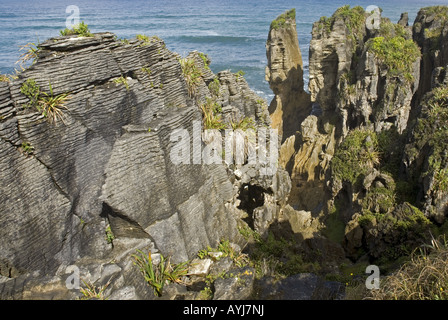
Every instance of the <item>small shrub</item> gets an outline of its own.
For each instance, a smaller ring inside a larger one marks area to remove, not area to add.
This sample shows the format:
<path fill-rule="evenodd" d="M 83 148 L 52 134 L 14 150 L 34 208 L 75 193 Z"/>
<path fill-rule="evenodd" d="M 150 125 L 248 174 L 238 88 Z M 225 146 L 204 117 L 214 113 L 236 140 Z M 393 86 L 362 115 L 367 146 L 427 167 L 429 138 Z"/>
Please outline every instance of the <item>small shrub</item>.
<path fill-rule="evenodd" d="M 448 189 L 448 163 L 445 155 L 448 142 L 448 86 L 441 86 L 432 90 L 428 95 L 424 102 L 423 115 L 417 121 L 413 134 L 416 139 L 415 150 L 416 154 L 420 153 L 419 149 L 426 145 L 430 146 L 432 151 L 428 160 L 429 165 L 425 173 L 423 172 L 421 178 L 431 177 L 433 180 L 433 188 L 435 192 L 445 193 Z"/>
<path fill-rule="evenodd" d="M 115 237 L 111 229 L 111 228 L 110 224 L 106 229 L 105 234 L 106 232 L 106 239 L 107 243 L 111 244 L 115 238 Z"/>
<path fill-rule="evenodd" d="M 104 292 L 107 288 L 109 284 L 108 282 L 106 285 L 100 287 L 96 287 L 96 286 L 90 283 L 86 283 L 84 280 L 83 282 L 86 287 L 87 288 L 80 288 L 80 292 L 84 295 L 79 299 L 82 300 L 86 300 L 95 299 L 102 300 L 106 300 L 108 299 L 104 296 Z"/>
<path fill-rule="evenodd" d="M 118 78 L 114 79 L 113 82 L 117 84 L 123 84 L 126 88 L 126 90 L 129 90 L 129 86 L 127 80 L 127 78 L 122 75 Z"/>
<path fill-rule="evenodd" d="M 221 240 L 216 249 L 212 248 L 209 246 L 205 249 L 199 251 L 197 255 L 199 259 L 204 259 L 211 256 L 211 252 L 220 252 L 223 254 L 217 258 L 218 260 L 225 257 L 229 257 L 235 264 L 236 266 L 241 267 L 248 265 L 249 259 L 247 255 L 243 253 L 237 252 L 230 244 L 229 240 Z"/>
<path fill-rule="evenodd" d="M 340 180 L 349 182 L 353 185 L 357 184 L 364 176 L 370 168 L 377 166 L 380 163 L 377 137 L 374 131 L 357 129 L 350 132 L 338 147 L 331 161 L 331 165 L 332 175 Z"/>
<path fill-rule="evenodd" d="M 220 91 L 220 83 L 217 77 L 216 77 L 209 83 L 208 87 L 211 94 L 215 97 L 219 97 Z"/>
<path fill-rule="evenodd" d="M 208 57 L 204 53 L 200 52 L 198 54 L 201 59 L 203 60 L 205 68 L 208 69 L 210 69 L 209 65 L 209 61 L 210 61 Z"/>
<path fill-rule="evenodd" d="M 245 117 L 238 120 L 233 121 L 230 121 L 230 125 L 233 130 L 235 130 L 239 129 L 245 131 L 249 129 L 256 130 L 255 124 L 253 119 L 249 117 Z"/>
<path fill-rule="evenodd" d="M 214 100 L 207 97 L 206 99 L 206 103 L 203 104 L 202 103 L 200 107 L 202 112 L 202 117 L 203 121 L 204 129 L 216 129 L 221 130 L 226 129 L 226 125 L 222 122 L 220 111 L 220 107 Z"/>
<path fill-rule="evenodd" d="M 144 44 L 149 44 L 150 42 L 150 38 L 147 36 L 142 34 L 138 34 L 137 33 L 136 38 L 139 40 L 144 42 Z"/>
<path fill-rule="evenodd" d="M 196 95 L 196 93 L 201 81 L 202 74 L 195 64 L 194 59 L 190 58 L 191 59 L 183 58 L 185 59 L 180 59 L 181 69 L 182 67 L 182 73 L 184 77 L 187 84 L 188 93 L 191 99 L 192 98 Z"/>
<path fill-rule="evenodd" d="M 142 66 L 141 71 L 145 72 L 149 77 L 151 74 L 151 69 L 148 67 L 143 67 Z"/>
<path fill-rule="evenodd" d="M 22 107 L 26 108 L 35 107 L 40 113 L 52 123 L 56 123 L 58 119 L 65 123 L 64 118 L 63 110 L 67 110 L 65 104 L 69 98 L 69 94 L 65 93 L 57 95 L 54 95 L 52 86 L 50 81 L 49 86 L 50 93 L 41 91 L 34 79 L 30 78 L 21 86 L 21 92 L 29 98 L 29 102 Z"/>
<path fill-rule="evenodd" d="M 137 250 L 138 256 L 137 254 L 133 255 L 134 260 L 134 264 L 138 267 L 144 278 L 153 289 L 155 295 L 161 297 L 165 283 L 170 282 L 181 282 L 180 278 L 188 273 L 188 262 L 184 262 L 179 264 L 174 265 L 170 263 L 170 259 L 166 259 L 163 255 L 160 255 L 160 261 L 158 265 L 154 265 L 152 261 L 151 253 L 145 254 L 140 250 Z"/>
<path fill-rule="evenodd" d="M 37 105 L 38 99 L 39 101 L 40 90 L 39 86 L 37 84 L 34 79 L 30 78 L 25 81 L 22 85 L 20 89 L 21 93 L 28 97 L 30 101 L 26 104 L 22 105 L 22 107 L 27 108 L 33 107 L 33 106 Z"/>
<path fill-rule="evenodd" d="M 406 262 L 399 270 L 388 276 L 381 278 L 380 289 L 371 291 L 371 298 L 379 300 L 448 300 L 448 245 L 445 237 L 440 239 L 431 241 L 431 245 L 427 245 L 416 250 L 412 253 L 410 261 Z"/>
<path fill-rule="evenodd" d="M 244 77 L 245 73 L 243 70 L 239 70 L 239 71 L 235 73 L 235 75 L 237 79 L 238 81 L 240 77 Z"/>
<path fill-rule="evenodd" d="M 24 66 L 28 61 L 32 61 L 31 64 L 34 64 L 37 59 L 39 50 L 38 46 L 34 43 L 30 42 L 20 47 L 19 51 L 24 51 L 19 58 L 19 59 L 16 63 L 17 65 L 18 63 L 22 70 L 23 68 L 24 70 Z"/>
<path fill-rule="evenodd" d="M 296 12 L 294 8 L 292 9 L 287 11 L 279 16 L 274 20 L 272 22 L 270 28 L 276 30 L 280 28 L 282 28 L 286 26 L 286 22 L 290 19 L 295 19 L 296 15 Z"/>
<path fill-rule="evenodd" d="M 351 8 L 350 5 L 345 5 L 345 6 L 338 8 L 333 15 L 329 18 L 325 17 L 321 17 L 319 24 L 319 30 L 324 30 L 329 34 L 336 19 L 343 19 L 347 28 L 349 32 L 349 38 L 354 42 L 361 37 L 365 28 L 365 24 L 366 16 L 364 8 L 358 6 Z"/>
<path fill-rule="evenodd" d="M 88 25 L 83 22 L 79 22 L 81 23 L 75 25 L 72 29 L 65 28 L 64 30 L 60 30 L 60 35 L 63 36 L 77 35 L 83 37 L 93 37 L 93 35 L 90 31 L 88 27 Z"/>
<path fill-rule="evenodd" d="M 24 154 L 28 156 L 29 155 L 33 154 L 34 150 L 34 147 L 28 142 L 22 142 L 21 146 L 21 150 Z"/>
<path fill-rule="evenodd" d="M 68 99 L 68 93 L 61 94 L 56 96 L 53 94 L 53 90 L 50 82 L 49 84 L 50 93 L 43 92 L 42 91 L 38 101 L 37 108 L 41 113 L 45 117 L 51 122 L 56 123 L 59 118 L 65 124 L 64 118 L 63 109 L 68 109 L 65 107 L 65 103 Z"/>
<path fill-rule="evenodd" d="M 386 67 L 390 76 L 398 76 L 403 75 L 408 82 L 414 79 L 412 75 L 412 64 L 421 56 L 420 50 L 416 43 L 411 39 L 407 40 L 401 36 L 395 36 L 390 38 L 382 37 L 376 37 L 369 40 L 367 44 L 368 50 L 374 54 Z"/>

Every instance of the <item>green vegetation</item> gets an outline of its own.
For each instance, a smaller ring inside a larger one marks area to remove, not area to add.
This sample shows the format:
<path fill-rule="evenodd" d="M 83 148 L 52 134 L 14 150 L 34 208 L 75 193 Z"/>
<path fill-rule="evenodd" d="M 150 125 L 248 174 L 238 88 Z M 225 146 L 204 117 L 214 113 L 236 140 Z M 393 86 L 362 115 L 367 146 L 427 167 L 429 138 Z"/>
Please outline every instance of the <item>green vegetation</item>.
<path fill-rule="evenodd" d="M 448 242 L 444 236 L 439 239 L 432 239 L 431 245 L 427 245 L 416 250 L 412 253 L 410 261 L 404 263 L 400 269 L 389 276 L 381 277 L 380 287 L 379 290 L 372 290 L 369 294 L 371 298 L 379 300 L 448 300 L 448 269 L 446 261 L 448 260 Z"/>
<path fill-rule="evenodd" d="M 18 63 L 22 70 L 24 69 L 24 65 L 29 61 L 31 60 L 33 62 L 30 64 L 34 64 L 37 59 L 39 50 L 38 44 L 30 42 L 20 47 L 19 51 L 24 51 L 19 58 L 19 60 L 15 63 Z"/>
<path fill-rule="evenodd" d="M 264 240 L 259 233 L 253 230 L 249 226 L 239 227 L 240 234 L 247 240 L 250 245 L 248 250 L 249 260 L 249 265 L 255 269 L 257 278 L 261 278 L 264 276 L 271 276 L 278 280 L 298 273 L 309 272 L 317 272 L 321 269 L 318 262 L 314 261 L 308 261 L 303 257 L 295 238 L 289 238 L 277 237 L 270 231 Z"/>
<path fill-rule="evenodd" d="M 80 300 L 88 300 L 93 299 L 102 300 L 106 300 L 108 299 L 104 296 L 104 292 L 107 288 L 109 284 L 108 282 L 106 285 L 100 287 L 96 287 L 96 286 L 90 283 L 86 283 L 84 280 L 83 282 L 86 287 L 87 288 L 80 288 L 80 292 L 82 293 L 83 297 L 80 298 Z"/>
<path fill-rule="evenodd" d="M 113 79 L 113 82 L 117 84 L 123 84 L 126 88 L 126 90 L 129 90 L 129 86 L 127 80 L 127 78 L 122 75 L 118 78 Z"/>
<path fill-rule="evenodd" d="M 411 38 L 411 34 L 408 34 L 405 28 L 401 25 L 392 23 L 392 22 L 387 19 L 382 19 L 380 25 L 378 33 L 378 36 L 381 36 L 388 39 L 396 36 L 401 37 L 405 39 Z"/>
<path fill-rule="evenodd" d="M 350 5 L 345 5 L 345 6 L 338 8 L 332 16 L 333 21 L 337 19 L 342 19 L 344 20 L 349 31 L 353 35 L 358 38 L 363 31 L 365 27 L 365 10 L 360 6 L 356 6 L 350 9 Z"/>
<path fill-rule="evenodd" d="M 192 98 L 196 95 L 196 94 L 201 81 L 202 74 L 198 67 L 195 64 L 195 63 L 194 59 L 190 58 L 191 59 L 183 58 L 185 59 L 180 59 L 180 64 L 182 69 L 182 73 L 184 77 L 187 84 L 188 93 L 191 99 Z"/>
<path fill-rule="evenodd" d="M 107 243 L 111 244 L 115 238 L 115 237 L 111 229 L 111 228 L 110 224 L 109 227 L 108 225 L 105 231 L 106 235 L 106 239 Z"/>
<path fill-rule="evenodd" d="M 371 209 L 373 212 L 382 213 L 387 213 L 394 209 L 396 203 L 395 186 L 390 187 L 386 188 L 387 187 L 380 187 L 374 186 L 368 189 L 365 199 L 363 199 L 362 204 L 364 212 L 370 212 Z"/>
<path fill-rule="evenodd" d="M 203 60 L 205 68 L 208 69 L 210 69 L 209 64 L 210 61 L 206 54 L 205 54 L 201 52 L 198 53 L 198 54 L 201 59 Z"/>
<path fill-rule="evenodd" d="M 235 73 L 235 75 L 237 79 L 238 80 L 243 77 L 244 77 L 245 73 L 243 70 L 239 70 L 239 71 Z"/>
<path fill-rule="evenodd" d="M 319 30 L 324 30 L 328 33 L 330 33 L 332 29 L 333 25 L 336 20 L 340 19 L 344 20 L 346 26 L 349 32 L 349 37 L 353 40 L 351 41 L 356 41 L 361 38 L 364 32 L 366 16 L 364 8 L 357 6 L 350 9 L 350 5 L 345 5 L 345 6 L 338 8 L 333 15 L 329 18 L 325 17 L 321 17 L 318 26 Z"/>
<path fill-rule="evenodd" d="M 50 93 L 41 92 L 41 96 L 39 100 L 38 108 L 41 113 L 45 117 L 50 120 L 50 122 L 56 123 L 59 118 L 64 124 L 64 116 L 62 110 L 66 109 L 65 104 L 68 98 L 68 93 L 66 93 L 55 96 L 52 89 L 51 82 L 49 84 Z"/>
<path fill-rule="evenodd" d="M 27 108 L 29 108 L 37 105 L 39 98 L 40 93 L 40 89 L 35 80 L 31 78 L 28 78 L 22 85 L 20 89 L 21 93 L 28 97 L 29 101 L 27 104 L 22 105 L 22 107 Z"/>
<path fill-rule="evenodd" d="M 235 130 L 239 129 L 245 131 L 249 129 L 256 130 L 255 124 L 253 119 L 249 117 L 245 117 L 238 120 L 232 120 L 230 121 L 230 125 L 233 130 Z"/>
<path fill-rule="evenodd" d="M 149 44 L 150 42 L 150 38 L 148 36 L 141 34 L 137 34 L 136 36 L 136 40 L 137 39 L 144 42 L 144 44 Z"/>
<path fill-rule="evenodd" d="M 421 55 L 418 45 L 411 39 L 406 39 L 401 36 L 386 37 L 380 36 L 368 40 L 367 45 L 368 50 L 374 54 L 383 64 L 387 68 L 389 77 L 399 77 L 403 75 L 405 80 L 409 82 L 415 80 L 412 74 L 413 70 L 412 65 Z"/>
<path fill-rule="evenodd" d="M 426 15 L 434 15 L 435 17 L 435 19 L 439 19 L 443 21 L 448 21 L 448 6 L 442 5 L 437 5 L 439 6 L 435 6 L 425 7 L 420 10 Z"/>
<path fill-rule="evenodd" d="M 435 192 L 446 192 L 448 189 L 448 160 L 446 156 L 446 147 L 448 144 L 448 86 L 444 85 L 436 88 L 431 91 L 425 99 L 424 106 L 423 116 L 418 119 L 414 131 L 415 142 L 414 149 L 409 152 L 418 154 L 425 145 L 429 145 L 432 150 L 428 159 L 429 167 L 423 174 L 421 178 L 429 177 L 433 176 L 433 188 Z"/>
<path fill-rule="evenodd" d="M 221 108 L 217 102 L 210 98 L 206 97 L 206 103 L 201 104 L 200 106 L 202 114 L 204 129 L 216 129 L 221 130 L 226 129 L 226 125 L 222 121 L 220 111 L 221 113 Z"/>
<path fill-rule="evenodd" d="M 147 46 L 161 41 L 161 39 L 157 36 L 153 36 L 149 37 L 149 36 L 142 34 L 137 34 L 136 37 L 136 39 L 143 43 L 137 45 L 140 47 Z"/>
<path fill-rule="evenodd" d="M 256 277 L 260 278 L 267 275 L 272 276 L 277 279 L 281 279 L 298 273 L 314 272 L 318 272 L 320 269 L 318 262 L 311 262 L 305 261 L 304 257 L 298 251 L 295 239 L 276 238 L 273 233 L 270 232 L 265 240 L 261 239 L 261 237 L 255 237 L 259 239 L 254 243 L 254 247 L 249 253 L 250 261 L 250 265 L 256 269 Z"/>
<path fill-rule="evenodd" d="M 77 35 L 83 37 L 93 37 L 93 35 L 90 31 L 88 27 L 88 25 L 83 22 L 79 22 L 81 23 L 75 25 L 72 29 L 65 28 L 64 30 L 60 30 L 60 35 L 63 36 Z"/>
<path fill-rule="evenodd" d="M 225 257 L 229 257 L 237 267 L 243 267 L 249 264 L 248 255 L 236 251 L 234 247 L 233 248 L 228 240 L 221 240 L 217 248 L 212 248 L 209 246 L 205 249 L 198 251 L 198 258 L 203 259 L 209 257 L 213 258 L 217 260 L 221 259 Z M 214 255 L 214 253 L 222 253 L 219 255 Z"/>
<path fill-rule="evenodd" d="M 24 154 L 28 156 L 29 155 L 33 154 L 34 150 L 34 147 L 28 142 L 22 142 L 21 146 L 21 150 Z"/>
<path fill-rule="evenodd" d="M 424 37 L 430 41 L 430 51 L 433 52 L 439 49 L 441 45 L 441 41 L 443 40 L 442 33 L 446 27 L 448 23 L 448 6 L 434 6 L 430 7 L 422 8 L 421 11 L 427 16 L 432 16 L 439 23 L 435 23 L 432 25 L 438 25 L 438 27 L 434 27 L 431 29 L 424 28 Z"/>
<path fill-rule="evenodd" d="M 211 94 L 215 97 L 219 97 L 220 93 L 220 83 L 218 78 L 216 77 L 209 83 L 208 87 Z"/>
<path fill-rule="evenodd" d="M 356 91 L 356 85 L 357 84 L 353 83 L 355 78 L 354 75 L 354 71 L 351 71 L 344 73 L 340 76 L 339 85 L 340 85 L 339 96 L 344 99 L 349 99 L 355 95 Z"/>
<path fill-rule="evenodd" d="M 272 29 L 278 30 L 277 29 L 285 27 L 289 19 L 293 19 L 293 21 L 296 17 L 296 12 L 295 8 L 292 9 L 287 11 L 279 16 L 274 20 L 272 22 L 270 26 L 271 30 Z"/>
<path fill-rule="evenodd" d="M 323 235 L 324 235 L 330 240 L 337 243 L 342 243 L 345 236 L 345 224 L 341 216 L 341 204 L 339 200 L 335 199 L 333 206 L 331 207 L 328 215 L 325 220 L 325 227 L 322 231 Z"/>
<path fill-rule="evenodd" d="M 145 72 L 149 77 L 151 74 L 151 69 L 148 67 L 142 67 L 141 70 L 141 71 Z"/>
<path fill-rule="evenodd" d="M 167 259 L 160 254 L 160 262 L 155 266 L 152 260 L 151 253 L 145 254 L 141 250 L 137 250 L 138 256 L 137 254 L 133 255 L 134 260 L 134 264 L 138 267 L 144 278 L 153 289 L 154 291 L 154 295 L 161 297 L 165 283 L 170 282 L 181 282 L 180 278 L 188 273 L 188 262 L 184 262 L 179 264 L 171 264 L 169 258 Z"/>
<path fill-rule="evenodd" d="M 364 129 L 356 129 L 351 131 L 338 147 L 331 162 L 332 176 L 340 180 L 349 182 L 354 186 L 361 182 L 368 170 L 376 166 L 380 163 L 380 154 L 378 150 L 378 141 L 375 132 Z"/>
<path fill-rule="evenodd" d="M 62 110 L 67 109 L 65 104 L 69 98 L 68 93 L 64 93 L 59 95 L 54 95 L 51 83 L 50 81 L 49 86 L 49 93 L 41 91 L 34 79 L 30 78 L 25 82 L 22 85 L 20 89 L 21 93 L 28 97 L 29 101 L 28 103 L 23 105 L 24 108 L 34 107 L 46 118 L 52 123 L 56 123 L 59 118 L 64 124 L 64 115 Z"/>

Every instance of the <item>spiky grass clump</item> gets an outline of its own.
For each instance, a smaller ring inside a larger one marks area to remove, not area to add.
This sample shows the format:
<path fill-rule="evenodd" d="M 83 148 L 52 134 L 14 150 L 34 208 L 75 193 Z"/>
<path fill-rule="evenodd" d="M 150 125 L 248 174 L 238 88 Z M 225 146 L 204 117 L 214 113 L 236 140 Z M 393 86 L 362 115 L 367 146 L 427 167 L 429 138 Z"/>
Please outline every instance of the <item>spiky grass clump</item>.
<path fill-rule="evenodd" d="M 65 36 L 76 35 L 84 37 L 93 37 L 93 35 L 90 31 L 88 27 L 88 25 L 83 22 L 77 23 L 79 24 L 74 25 L 72 29 L 65 28 L 64 30 L 60 30 L 60 34 L 61 36 Z"/>
<path fill-rule="evenodd" d="M 68 99 L 70 98 L 68 93 L 65 93 L 57 95 L 54 94 L 51 82 L 49 84 L 49 93 L 42 91 L 34 79 L 31 78 L 24 82 L 20 89 L 23 94 L 28 97 L 29 101 L 28 103 L 23 105 L 24 109 L 25 108 L 35 107 L 50 123 L 56 123 L 59 119 L 65 124 L 64 117 L 65 119 L 64 110 L 68 110 L 65 105 Z"/>
<path fill-rule="evenodd" d="M 414 252 L 410 260 L 401 267 L 398 271 L 391 275 L 383 278 L 380 284 L 380 289 L 372 291 L 372 298 L 380 300 L 448 300 L 448 240 L 444 237 L 437 240 L 433 239 L 430 245 L 425 246 Z"/>
<path fill-rule="evenodd" d="M 196 95 L 201 80 L 202 74 L 200 70 L 195 64 L 195 63 L 194 59 L 190 58 L 191 59 L 183 58 L 185 59 L 180 59 L 181 69 L 182 67 L 182 73 L 184 77 L 187 84 L 188 91 L 188 95 L 192 98 Z"/>
<path fill-rule="evenodd" d="M 169 258 L 167 259 L 162 255 L 160 255 L 160 260 L 158 264 L 154 264 L 152 258 L 151 253 L 145 254 L 141 250 L 137 250 L 137 254 L 133 255 L 134 260 L 134 264 L 138 267 L 144 278 L 153 289 L 155 296 L 161 296 L 163 291 L 164 285 L 168 282 L 181 282 L 180 278 L 188 274 L 188 262 L 185 262 L 177 264 L 172 264 Z"/>

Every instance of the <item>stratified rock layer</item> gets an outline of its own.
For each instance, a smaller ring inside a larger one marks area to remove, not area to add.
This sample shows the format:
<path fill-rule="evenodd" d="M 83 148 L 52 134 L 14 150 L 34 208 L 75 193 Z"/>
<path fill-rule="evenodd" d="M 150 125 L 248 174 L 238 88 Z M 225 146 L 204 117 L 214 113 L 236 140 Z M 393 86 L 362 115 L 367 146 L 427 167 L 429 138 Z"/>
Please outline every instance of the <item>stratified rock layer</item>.
<path fill-rule="evenodd" d="M 73 298 L 64 286 L 71 265 L 76 266 L 87 280 L 107 282 L 110 274 L 109 261 L 113 261 L 114 274 L 120 275 L 111 287 L 115 298 L 153 298 L 151 290 L 131 260 L 137 249 L 155 254 L 159 252 L 175 263 L 193 259 L 201 249 L 216 245 L 222 238 L 237 243 L 243 240 L 237 229 L 243 218 L 254 219 L 251 214 L 238 207 L 240 192 L 246 185 L 258 185 L 259 197 L 272 197 L 259 204 L 272 222 L 289 194 L 289 176 L 280 170 L 267 175 L 260 172 L 260 165 L 243 163 L 228 165 L 222 161 L 216 164 L 206 164 L 204 150 L 208 141 L 203 139 L 201 106 L 211 101 L 219 108 L 223 123 L 245 119 L 255 128 L 269 126 L 267 106 L 250 88 L 242 76 L 223 71 L 215 75 L 208 66 L 210 60 L 198 52 L 192 52 L 185 58 L 193 62 L 198 73 L 194 97 L 189 93 L 189 85 L 181 65 L 179 55 L 166 49 L 164 42 L 158 38 L 119 40 L 111 33 L 99 33 L 89 37 L 68 36 L 50 39 L 40 44 L 37 60 L 14 80 L 0 83 L 0 174 L 2 182 L 0 189 L 0 254 L 1 296 L 5 298 L 33 298 L 27 292 L 44 292 L 60 286 L 62 291 L 50 293 L 46 296 Z M 61 110 L 63 118 L 50 121 L 35 104 L 32 96 L 22 89 L 33 81 L 40 90 L 40 97 L 68 95 Z M 43 277 L 53 274 L 57 279 L 41 281 L 49 286 L 39 289 L 27 279 Z M 186 147 L 181 164 L 175 160 L 180 146 Z M 246 172 L 251 167 L 250 177 L 242 173 L 236 178 L 233 171 L 240 169 Z M 259 228 L 267 228 L 270 222 L 264 219 Z M 95 268 L 99 268 L 97 278 L 91 275 Z"/>

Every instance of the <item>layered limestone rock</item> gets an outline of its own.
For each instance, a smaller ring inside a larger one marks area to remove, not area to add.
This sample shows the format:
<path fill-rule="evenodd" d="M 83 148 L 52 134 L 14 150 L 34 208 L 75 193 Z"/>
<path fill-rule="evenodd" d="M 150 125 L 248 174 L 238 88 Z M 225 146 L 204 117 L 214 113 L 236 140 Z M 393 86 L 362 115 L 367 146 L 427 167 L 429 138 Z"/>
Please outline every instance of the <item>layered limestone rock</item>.
<path fill-rule="evenodd" d="M 266 70 L 266 78 L 275 96 L 269 107 L 273 128 L 278 129 L 283 142 L 289 137 L 296 133 L 298 125 L 311 113 L 311 107 L 309 103 L 309 95 L 304 91 L 303 72 L 303 64 L 297 35 L 295 15 L 295 9 L 291 9 L 275 19 L 271 24 L 266 45 L 266 52 L 268 63 Z"/>
<path fill-rule="evenodd" d="M 266 103 L 251 90 L 242 76 L 225 71 L 215 74 L 209 68 L 210 59 L 196 51 L 183 58 L 167 49 L 163 41 L 156 37 L 140 37 L 128 40 L 117 40 L 112 33 L 99 33 L 89 37 L 65 36 L 50 39 L 40 44 L 35 62 L 11 81 L 0 82 L 0 150 L 1 185 L 0 250 L 1 297 L 32 298 L 33 287 L 44 296 L 74 298 L 63 284 L 75 265 L 88 280 L 104 285 L 111 279 L 111 295 L 117 298 L 150 298 L 154 296 L 138 270 L 132 263 L 132 255 L 138 250 L 162 254 L 174 263 L 188 260 L 196 256 L 199 250 L 225 239 L 238 243 L 243 241 L 237 226 L 245 223 L 243 219 L 255 220 L 260 231 L 266 230 L 285 204 L 290 187 L 289 176 L 280 169 L 269 174 L 258 164 L 249 164 L 247 158 L 241 163 L 225 163 L 220 152 L 218 162 L 210 162 L 210 153 L 218 154 L 214 147 L 208 148 L 203 129 L 208 129 L 205 117 L 206 110 L 220 130 L 218 142 L 224 143 L 223 126 L 248 129 L 242 125 L 267 128 L 270 122 Z M 267 198 L 247 212 L 247 205 L 238 205 L 245 187 L 257 189 L 258 195 Z M 40 279 L 45 286 L 37 288 L 29 278 Z M 236 169 L 253 171 L 248 175 L 235 175 Z M 90 276 L 98 268 L 97 276 Z"/>
<path fill-rule="evenodd" d="M 410 250 L 425 238 L 434 222 L 440 225 L 445 221 L 446 213 L 445 184 L 446 158 L 442 150 L 446 143 L 435 131 L 444 132 L 446 85 L 445 58 L 447 14 L 445 6 L 425 8 L 420 11 L 412 28 L 408 24 L 407 15 L 403 14 L 397 24 L 380 17 L 380 12 L 367 12 L 361 7 L 341 7 L 329 18 L 323 17 L 313 25 L 310 47 L 310 89 L 312 111 L 296 128 L 296 134 L 286 138 L 281 149 L 280 163 L 291 173 L 292 186 L 289 203 L 297 209 L 311 211 L 314 217 L 320 217 L 324 227 L 318 233 L 343 246 L 346 255 L 355 261 L 365 254 L 372 259 L 395 259 Z"/>
<path fill-rule="evenodd" d="M 420 60 L 425 58 L 425 48 L 412 40 L 417 36 L 405 22 L 403 15 L 398 24 L 393 24 L 387 19 L 381 18 L 378 28 L 370 28 L 365 22 L 360 25 L 361 38 L 352 33 L 351 39 L 358 39 L 351 62 L 344 65 L 349 68 L 342 72 L 339 66 L 331 79 L 314 82 L 336 84 L 330 100 L 326 94 L 320 99 L 323 88 L 310 84 L 310 90 L 324 111 L 334 110 L 338 117 L 335 123 L 337 144 L 331 157 L 330 168 L 325 185 L 329 187 L 327 226 L 333 228 L 344 227 L 344 231 L 336 237 L 343 245 L 348 257 L 356 261 L 365 251 L 371 259 L 393 260 L 404 255 L 426 237 L 433 222 L 442 223 L 445 218 L 442 192 L 437 193 L 430 181 L 442 181 L 433 178 L 444 172 L 444 158 L 437 155 L 437 169 L 433 168 L 432 174 L 426 175 L 421 161 L 428 163 L 428 158 L 432 151 L 423 148 L 424 141 L 417 142 L 409 147 L 410 153 L 403 153 L 408 133 L 414 126 L 414 117 L 427 116 L 418 112 L 421 89 L 422 78 L 434 72 L 439 75 L 429 83 L 443 83 L 443 76 L 437 68 L 430 71 L 420 68 Z M 354 8 L 339 8 L 333 17 L 332 32 L 338 32 L 334 29 L 339 14 L 354 19 L 366 18 L 368 14 Z M 317 26 L 317 30 L 324 30 L 328 19 L 322 19 L 323 26 Z M 403 175 L 404 166 L 408 168 L 407 175 Z M 417 143 L 424 149 L 415 150 Z M 420 135 L 414 131 L 413 137 Z M 426 188 L 423 176 L 427 179 Z M 422 18 L 420 14 L 415 22 Z"/>
<path fill-rule="evenodd" d="M 447 188 L 447 170 L 446 131 L 446 109 L 448 106 L 448 77 L 444 71 L 441 76 L 439 68 L 436 68 L 433 73 L 433 77 L 432 81 L 433 85 L 432 89 L 422 98 L 417 119 L 410 127 L 410 132 L 404 152 L 402 160 L 405 173 L 404 176 L 409 182 L 417 186 L 414 191 L 414 195 L 417 201 L 422 204 L 422 209 L 426 216 L 441 224 L 445 221 L 448 209 L 447 204 L 448 199 Z"/>
<path fill-rule="evenodd" d="M 420 9 L 412 27 L 413 31 L 413 38 L 420 47 L 422 52 L 421 69 L 421 78 L 419 83 L 418 94 L 416 97 L 416 103 L 420 102 L 424 94 L 431 90 L 434 78 L 433 71 L 440 67 L 445 67 L 448 63 L 448 18 L 448 10 L 446 6 L 435 6 Z"/>

